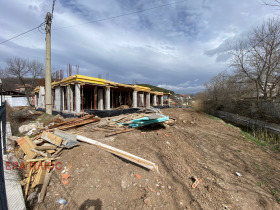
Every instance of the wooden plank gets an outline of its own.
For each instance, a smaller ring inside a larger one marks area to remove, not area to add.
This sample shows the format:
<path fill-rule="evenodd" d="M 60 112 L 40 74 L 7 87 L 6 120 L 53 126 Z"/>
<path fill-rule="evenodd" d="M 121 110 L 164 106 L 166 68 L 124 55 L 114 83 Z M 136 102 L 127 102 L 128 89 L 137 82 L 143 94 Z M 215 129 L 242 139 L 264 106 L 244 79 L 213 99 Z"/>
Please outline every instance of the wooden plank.
<path fill-rule="evenodd" d="M 39 203 L 43 202 L 46 192 L 48 184 L 49 184 L 51 176 L 53 172 L 53 169 L 52 171 L 45 176 L 45 177 L 41 191 L 39 195 L 38 202 Z"/>
<path fill-rule="evenodd" d="M 135 128 L 130 128 L 132 129 L 127 129 L 119 131 L 118 131 L 111 133 L 105 135 L 106 137 L 115 135 L 128 132 L 133 131 L 138 129 Z"/>
<path fill-rule="evenodd" d="M 47 153 L 51 154 L 56 152 L 56 150 L 46 150 Z"/>
<path fill-rule="evenodd" d="M 27 180 L 27 184 L 26 185 L 24 198 L 26 199 L 27 197 L 28 192 L 31 179 L 33 168 L 32 166 L 31 169 L 29 172 L 29 174 Z"/>
<path fill-rule="evenodd" d="M 37 155 L 37 154 L 29 149 L 37 147 L 36 146 L 36 144 L 30 140 L 31 139 L 27 136 L 24 137 L 19 139 L 18 138 L 17 142 L 20 147 L 24 152 L 27 155 L 25 159 L 30 159 L 36 157 Z"/>
<path fill-rule="evenodd" d="M 80 141 L 81 141 L 95 145 L 111 153 L 121 157 L 144 167 L 150 170 L 154 170 L 158 172 L 158 166 L 154 163 L 139 157 L 127 152 L 121 150 L 108 145 L 102 143 L 92 139 L 79 135 L 77 135 L 77 139 Z"/>
<path fill-rule="evenodd" d="M 48 161 L 53 160 L 60 159 L 60 157 L 52 157 L 50 158 L 45 158 L 31 159 L 26 160 L 26 162 L 35 162 L 44 161 Z"/>
<path fill-rule="evenodd" d="M 48 157 L 49 156 L 45 153 L 41 151 L 39 151 L 35 149 L 31 148 L 30 150 L 44 157 Z"/>
<path fill-rule="evenodd" d="M 43 132 L 41 136 L 41 138 L 43 138 L 45 140 L 58 146 L 60 146 L 62 142 L 62 138 L 55 135 L 51 133 L 44 131 Z"/>
<path fill-rule="evenodd" d="M 52 145 L 50 146 L 36 146 L 36 148 L 34 149 L 41 151 L 49 150 L 53 150 L 57 148 L 57 146 Z"/>
<path fill-rule="evenodd" d="M 45 161 L 44 163 L 43 161 L 42 166 L 38 166 L 39 168 L 34 180 L 32 184 L 31 188 L 33 188 L 38 185 L 41 184 L 43 184 L 46 173 L 50 170 L 48 168 L 46 171 Z M 48 164 L 50 164 L 49 162 Z"/>
<path fill-rule="evenodd" d="M 63 149 L 64 148 L 61 148 L 57 150 L 52 156 L 52 158 L 56 158 Z"/>

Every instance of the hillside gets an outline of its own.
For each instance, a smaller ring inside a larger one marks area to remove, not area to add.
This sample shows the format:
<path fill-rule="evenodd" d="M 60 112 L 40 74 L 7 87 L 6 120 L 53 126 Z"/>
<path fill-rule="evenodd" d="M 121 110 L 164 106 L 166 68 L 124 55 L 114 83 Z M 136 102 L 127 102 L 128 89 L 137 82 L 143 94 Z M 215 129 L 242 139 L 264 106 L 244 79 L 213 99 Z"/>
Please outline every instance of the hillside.
<path fill-rule="evenodd" d="M 167 93 L 175 94 L 175 92 L 173 91 L 162 88 L 148 84 L 136 84 L 138 85 L 147 87 L 151 88 L 152 91 L 157 91 Z"/>

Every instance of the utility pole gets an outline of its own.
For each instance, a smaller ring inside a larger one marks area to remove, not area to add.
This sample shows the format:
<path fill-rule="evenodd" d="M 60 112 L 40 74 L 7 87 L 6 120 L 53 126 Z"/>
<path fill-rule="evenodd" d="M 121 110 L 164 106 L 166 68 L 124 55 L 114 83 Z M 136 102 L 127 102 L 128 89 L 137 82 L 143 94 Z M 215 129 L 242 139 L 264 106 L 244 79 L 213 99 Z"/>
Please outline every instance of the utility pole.
<path fill-rule="evenodd" d="M 45 68 L 45 99 L 46 113 L 51 115 L 52 113 L 52 109 L 51 90 L 51 28 L 52 18 L 52 14 L 48 12 L 46 15 L 46 29 L 45 27 L 46 33 L 46 49 Z"/>

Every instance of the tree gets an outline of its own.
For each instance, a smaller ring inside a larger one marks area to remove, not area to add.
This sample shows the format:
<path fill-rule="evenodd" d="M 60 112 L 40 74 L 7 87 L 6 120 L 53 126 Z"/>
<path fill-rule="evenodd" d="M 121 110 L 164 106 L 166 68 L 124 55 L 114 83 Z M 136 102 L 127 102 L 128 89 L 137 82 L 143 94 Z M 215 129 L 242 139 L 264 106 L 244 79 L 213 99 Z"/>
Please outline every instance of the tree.
<path fill-rule="evenodd" d="M 6 60 L 7 66 L 5 70 L 8 75 L 17 79 L 18 79 L 19 83 L 25 88 L 25 92 L 29 106 L 31 105 L 29 100 L 33 90 L 35 88 L 36 82 L 42 75 L 43 73 L 43 64 L 35 60 L 29 61 L 29 60 L 17 57 L 13 57 L 15 58 L 10 58 Z"/>
<path fill-rule="evenodd" d="M 280 7 L 280 0 L 263 0 L 262 3 L 263 1 L 264 5 L 266 5 L 274 7 Z"/>
<path fill-rule="evenodd" d="M 273 92 L 279 84 L 280 80 L 280 24 L 279 19 L 272 18 L 270 19 L 259 27 L 255 28 L 252 34 L 250 34 L 247 40 L 239 41 L 234 48 L 230 52 L 231 56 L 232 54 L 231 66 L 236 75 L 243 79 L 248 80 L 254 83 L 256 90 L 257 98 L 258 100 L 261 92 L 264 100 L 271 99 L 273 95 Z"/>

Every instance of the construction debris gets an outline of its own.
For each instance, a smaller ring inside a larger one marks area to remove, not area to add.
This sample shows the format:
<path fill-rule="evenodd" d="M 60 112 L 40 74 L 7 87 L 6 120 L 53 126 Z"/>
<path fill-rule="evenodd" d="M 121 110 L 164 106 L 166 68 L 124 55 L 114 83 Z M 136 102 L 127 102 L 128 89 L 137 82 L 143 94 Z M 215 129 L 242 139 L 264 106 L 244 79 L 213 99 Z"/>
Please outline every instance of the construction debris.
<path fill-rule="evenodd" d="M 168 116 L 160 115 L 149 115 L 147 116 L 139 119 L 135 119 L 131 120 L 133 122 L 123 123 L 123 124 L 133 128 L 141 127 L 153 124 L 161 123 L 162 122 L 170 120 Z"/>
<path fill-rule="evenodd" d="M 88 115 L 80 118 L 63 119 L 61 116 L 43 129 L 41 124 L 37 123 L 30 124 L 26 126 L 21 127 L 21 131 L 33 133 L 33 139 L 26 136 L 16 139 L 15 139 L 19 146 L 19 148 L 13 150 L 22 163 L 25 169 L 24 179 L 20 182 L 24 188 L 24 197 L 30 200 L 38 198 L 38 203 L 43 202 L 51 176 L 54 170 L 54 161 L 60 159 L 59 156 L 64 149 L 69 149 L 79 145 L 81 141 L 94 145 L 115 155 L 130 161 L 145 168 L 158 172 L 158 166 L 154 163 L 127 152 L 80 135 L 75 135 L 64 131 L 73 128 L 77 128 L 81 126 L 91 124 L 89 129 L 92 131 L 100 131 L 105 132 L 105 137 L 136 131 L 144 126 L 155 124 L 167 123 L 171 120 L 173 123 L 174 121 L 168 118 L 170 117 L 159 114 L 159 110 L 149 109 L 143 109 L 142 113 L 124 114 L 119 116 L 104 118 L 97 118 L 92 115 Z M 61 175 L 61 183 L 64 185 L 68 185 L 70 176 L 64 169 Z M 140 179 L 140 174 L 135 176 Z M 82 133 L 78 131 L 73 133 Z"/>
<path fill-rule="evenodd" d="M 62 138 L 55 135 L 51 133 L 44 131 L 43 132 L 41 136 L 41 138 L 49 142 L 58 146 L 60 146 L 62 142 Z"/>
<path fill-rule="evenodd" d="M 136 128 L 130 128 L 132 129 L 127 129 L 119 131 L 118 131 L 104 135 L 107 137 L 115 135 L 122 133 L 124 133 L 132 131 L 137 130 Z"/>
<path fill-rule="evenodd" d="M 35 157 L 38 155 L 35 153 L 36 152 L 29 150 L 33 148 L 33 149 L 37 146 L 30 140 L 31 139 L 27 136 L 24 137 L 19 139 L 17 142 L 20 147 L 24 152 L 26 154 L 26 158 L 24 159 L 30 159 Z"/>
<path fill-rule="evenodd" d="M 46 192 L 48 184 L 49 184 L 51 176 L 52 176 L 53 170 L 52 171 L 48 173 L 45 177 L 43 185 L 38 199 L 38 203 L 39 203 L 43 202 Z"/>
<path fill-rule="evenodd" d="M 70 134 L 66 132 L 61 131 L 56 129 L 54 132 L 55 135 L 62 138 L 64 140 L 63 145 L 67 148 L 71 148 L 80 144 L 79 143 L 77 140 L 75 135 Z"/>
<path fill-rule="evenodd" d="M 80 118 L 78 118 L 67 120 L 64 122 L 52 125 L 48 127 L 49 130 L 53 130 L 51 129 L 56 128 L 60 130 L 67 130 L 71 128 L 77 127 L 91 123 L 100 121 L 100 119 L 96 118 L 92 115 L 90 115 Z"/>

